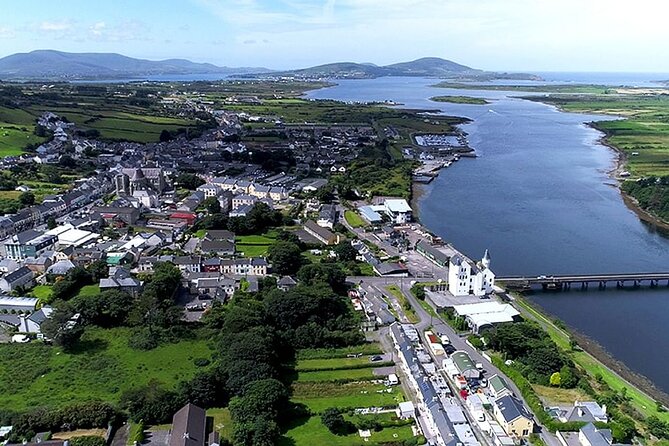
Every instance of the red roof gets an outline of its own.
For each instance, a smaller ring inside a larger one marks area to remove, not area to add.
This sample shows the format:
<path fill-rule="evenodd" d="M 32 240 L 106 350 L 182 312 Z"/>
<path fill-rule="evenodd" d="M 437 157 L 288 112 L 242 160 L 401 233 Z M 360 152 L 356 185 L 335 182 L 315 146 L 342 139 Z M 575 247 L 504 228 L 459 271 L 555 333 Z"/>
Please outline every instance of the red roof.
<path fill-rule="evenodd" d="M 179 212 L 171 214 L 170 218 L 176 219 L 180 219 L 193 220 L 196 218 L 196 215 L 192 213 L 182 212 Z"/>

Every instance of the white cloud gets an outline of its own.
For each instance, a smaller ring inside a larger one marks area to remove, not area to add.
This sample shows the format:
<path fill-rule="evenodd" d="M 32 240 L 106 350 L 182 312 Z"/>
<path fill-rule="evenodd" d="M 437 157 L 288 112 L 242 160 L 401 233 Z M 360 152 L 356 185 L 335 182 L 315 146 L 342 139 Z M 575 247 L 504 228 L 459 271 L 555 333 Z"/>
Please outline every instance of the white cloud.
<path fill-rule="evenodd" d="M 0 39 L 11 39 L 15 37 L 16 35 L 15 29 L 10 27 L 0 26 Z"/>
<path fill-rule="evenodd" d="M 65 20 L 67 21 L 44 21 L 40 23 L 38 27 L 41 31 L 57 33 L 63 33 L 71 31 L 74 29 L 74 25 L 71 21 Z"/>

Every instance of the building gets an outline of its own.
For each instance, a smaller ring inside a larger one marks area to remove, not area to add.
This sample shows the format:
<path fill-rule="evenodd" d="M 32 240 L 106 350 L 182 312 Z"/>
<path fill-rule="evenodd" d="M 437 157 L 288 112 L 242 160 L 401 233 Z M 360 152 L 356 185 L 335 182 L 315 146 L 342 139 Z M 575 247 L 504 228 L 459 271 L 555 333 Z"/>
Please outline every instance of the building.
<path fill-rule="evenodd" d="M 25 288 L 32 287 L 34 274 L 30 269 L 24 266 L 0 278 L 0 290 L 8 293 L 17 289 L 20 287 Z"/>
<path fill-rule="evenodd" d="M 131 276 L 129 272 L 123 268 L 117 267 L 111 267 L 109 273 L 109 278 L 100 278 L 99 286 L 102 291 L 109 289 L 117 289 L 128 293 L 134 296 L 136 296 L 141 292 L 142 282 Z"/>
<path fill-rule="evenodd" d="M 277 282 L 277 288 L 283 291 L 288 291 L 296 286 L 297 286 L 297 282 L 290 276 L 282 276 Z"/>
<path fill-rule="evenodd" d="M 135 190 L 145 190 L 150 189 L 159 194 L 168 189 L 163 170 L 160 168 L 139 168 L 131 169 L 123 169 L 121 174 L 128 177 L 129 190 L 128 190 L 127 194 L 132 195 Z M 117 189 L 118 191 L 118 178 L 116 181 Z M 125 183 L 126 180 L 122 181 Z"/>
<path fill-rule="evenodd" d="M 173 419 L 172 428 L 169 435 L 168 446 L 205 446 L 206 436 L 206 414 L 205 410 L 190 403 L 189 403 L 174 414 Z"/>
<path fill-rule="evenodd" d="M 19 322 L 18 331 L 21 333 L 41 333 L 41 327 L 42 323 L 50 317 L 54 310 L 48 306 L 43 306 L 40 310 L 36 311 L 29 315 L 19 315 Z"/>
<path fill-rule="evenodd" d="M 505 379 L 496 374 L 488 378 L 488 391 L 493 399 L 498 399 L 504 396 L 508 395 L 512 395 L 513 393 L 509 388 L 507 383 Z"/>
<path fill-rule="evenodd" d="M 304 230 L 318 241 L 323 244 L 330 246 L 330 245 L 334 245 L 340 242 L 340 237 L 329 230 L 320 226 L 312 220 L 308 220 L 304 225 Z"/>
<path fill-rule="evenodd" d="M 316 222 L 319 226 L 332 229 L 338 218 L 338 213 L 336 205 L 332 204 L 325 204 L 321 206 L 318 219 Z"/>
<path fill-rule="evenodd" d="M 364 220 L 373 225 L 382 223 L 383 219 L 382 214 L 375 210 L 373 206 L 362 206 L 357 209 L 359 213 Z"/>
<path fill-rule="evenodd" d="M 447 267 L 449 263 L 449 257 L 446 253 L 431 245 L 427 240 L 421 239 L 416 245 L 415 250 L 429 260 L 441 267 Z"/>
<path fill-rule="evenodd" d="M 398 224 L 405 224 L 411 221 L 413 217 L 412 214 L 412 210 L 406 200 L 402 199 L 386 199 L 384 202 L 385 212 L 390 218 L 393 223 Z"/>
<path fill-rule="evenodd" d="M 404 402 L 400 402 L 396 410 L 396 414 L 398 418 L 403 419 L 409 419 L 415 417 L 415 407 L 411 401 Z"/>
<path fill-rule="evenodd" d="M 469 355 L 464 351 L 456 351 L 451 355 L 450 359 L 457 370 L 458 374 L 466 378 L 479 378 L 481 374 L 479 370 L 476 367 L 473 361 Z"/>
<path fill-rule="evenodd" d="M 490 270 L 490 256 L 486 249 L 483 259 L 476 264 L 462 255 L 454 255 L 450 260 L 449 265 L 448 280 L 449 292 L 454 296 L 476 295 L 480 297 L 492 293 L 494 289 L 495 274 Z"/>
<path fill-rule="evenodd" d="M 31 313 L 35 310 L 38 303 L 39 299 L 35 298 L 25 297 L 20 297 L 0 296 L 0 312 L 8 312 Z"/>
<path fill-rule="evenodd" d="M 55 248 L 57 240 L 56 236 L 30 229 L 14 235 L 4 241 L 3 245 L 6 257 L 13 260 L 23 260 L 29 257 L 37 257 L 44 252 Z"/>
<path fill-rule="evenodd" d="M 513 322 L 520 318 L 520 314 L 514 307 L 509 304 L 502 304 L 493 300 L 484 302 L 472 304 L 458 305 L 453 306 L 454 315 L 464 318 L 474 333 L 480 333 L 485 329 L 489 329 L 499 324 Z"/>
<path fill-rule="evenodd" d="M 575 401 L 573 407 L 561 412 L 558 419 L 563 422 L 586 422 L 590 423 L 597 422 L 608 423 L 608 417 L 606 411 L 606 405 L 601 406 L 596 402 L 583 402 Z"/>
<path fill-rule="evenodd" d="M 494 401 L 493 406 L 493 413 L 497 421 L 510 437 L 521 438 L 527 437 L 533 432 L 534 422 L 531 414 L 519 399 L 512 395 L 506 395 Z M 599 446 L 597 445 L 588 445 L 591 446 Z"/>

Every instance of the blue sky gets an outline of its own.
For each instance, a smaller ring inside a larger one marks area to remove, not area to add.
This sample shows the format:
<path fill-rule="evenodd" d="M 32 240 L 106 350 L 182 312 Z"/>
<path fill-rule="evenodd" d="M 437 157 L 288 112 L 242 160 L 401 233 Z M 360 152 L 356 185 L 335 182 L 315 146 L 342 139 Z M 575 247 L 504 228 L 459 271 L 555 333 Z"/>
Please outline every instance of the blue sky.
<path fill-rule="evenodd" d="M 370 62 L 384 64 L 431 56 L 443 57 L 474 67 L 492 70 L 567 71 L 669 72 L 669 28 L 665 23 L 669 6 L 661 0 L 414 0 L 23 0 L 3 0 L 3 17 L 0 21 L 0 56 L 46 48 L 77 52 L 115 52 L 148 59 L 181 58 L 230 66 L 262 66 L 281 69 L 301 67 L 336 61 Z"/>

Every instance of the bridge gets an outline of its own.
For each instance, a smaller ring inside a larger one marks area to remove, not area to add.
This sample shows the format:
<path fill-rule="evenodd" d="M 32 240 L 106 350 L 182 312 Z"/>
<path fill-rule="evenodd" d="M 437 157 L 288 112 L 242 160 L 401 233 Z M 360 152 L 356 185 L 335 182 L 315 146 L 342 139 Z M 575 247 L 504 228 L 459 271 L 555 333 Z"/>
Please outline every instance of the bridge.
<path fill-rule="evenodd" d="M 666 285 L 669 286 L 669 272 L 663 272 L 661 273 L 633 273 L 611 274 L 579 275 L 560 275 L 550 276 L 542 275 L 534 277 L 524 276 L 496 277 L 497 280 L 506 284 L 508 288 L 515 289 L 528 290 L 534 285 L 541 285 L 543 289 L 552 290 L 562 290 L 570 289 L 573 284 L 580 284 L 581 289 L 587 289 L 590 284 L 596 284 L 600 289 L 604 289 L 610 283 L 615 283 L 618 288 L 622 288 L 629 284 L 636 287 L 646 284 L 655 287 L 666 281 Z"/>

